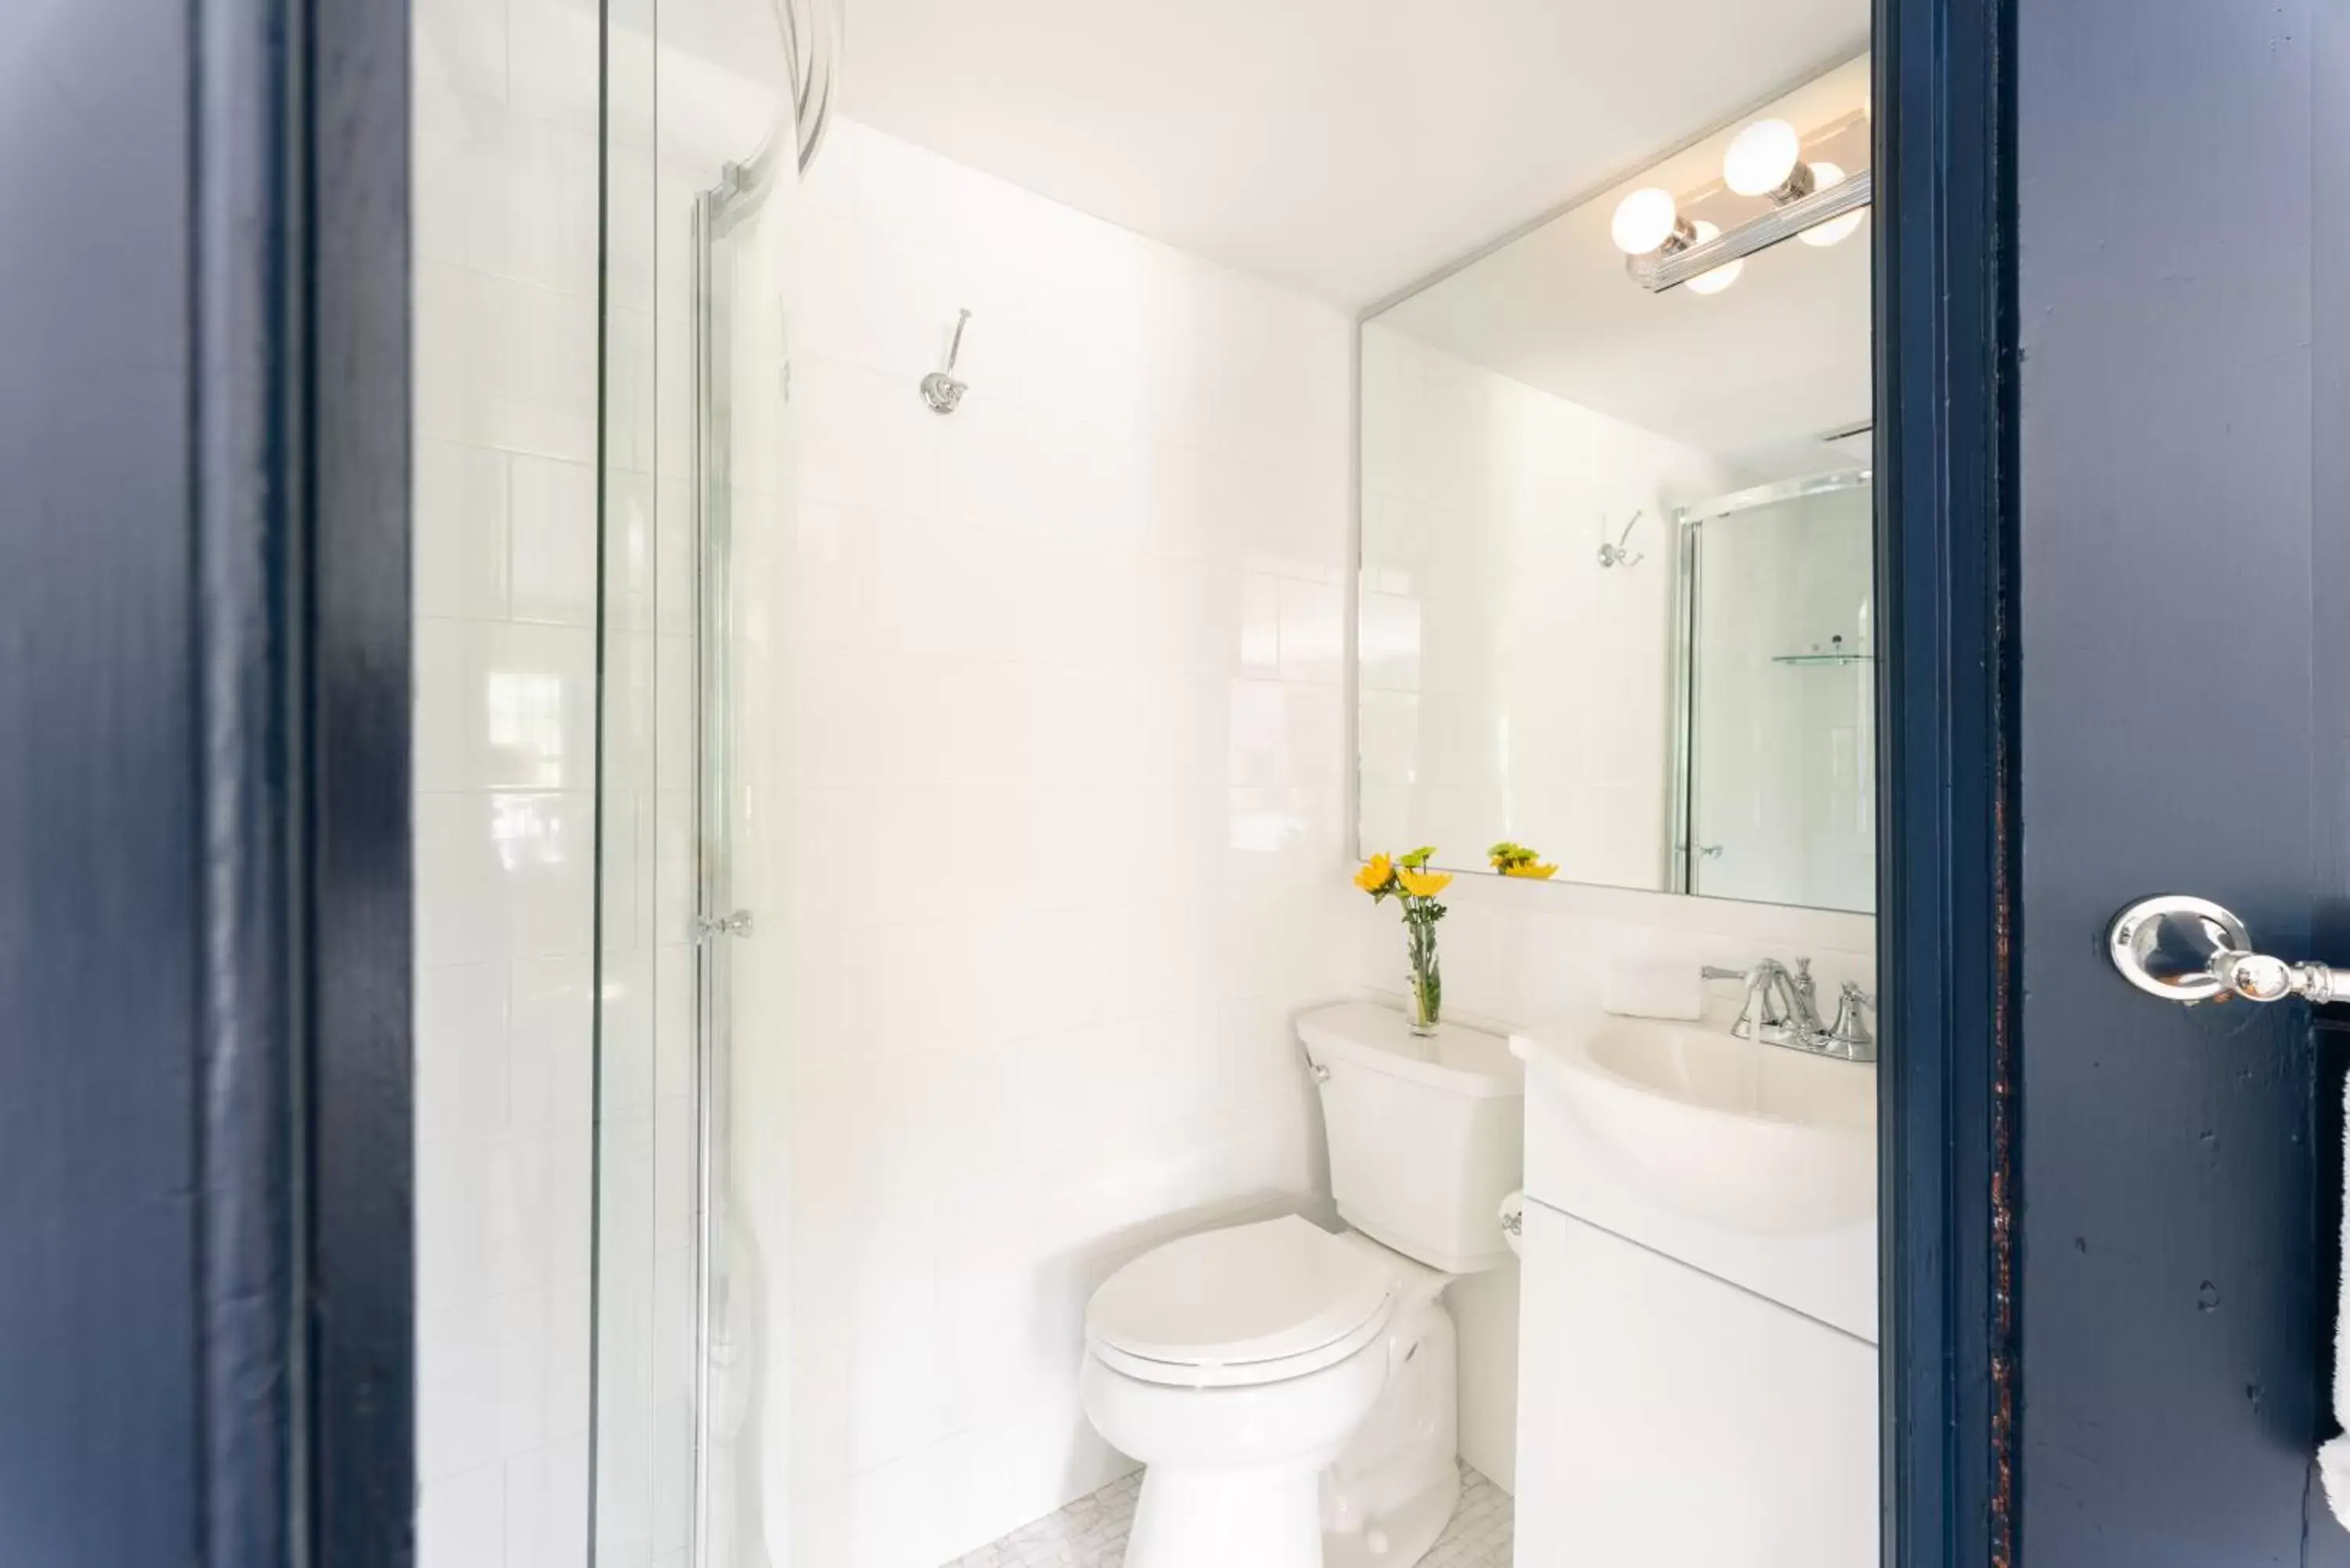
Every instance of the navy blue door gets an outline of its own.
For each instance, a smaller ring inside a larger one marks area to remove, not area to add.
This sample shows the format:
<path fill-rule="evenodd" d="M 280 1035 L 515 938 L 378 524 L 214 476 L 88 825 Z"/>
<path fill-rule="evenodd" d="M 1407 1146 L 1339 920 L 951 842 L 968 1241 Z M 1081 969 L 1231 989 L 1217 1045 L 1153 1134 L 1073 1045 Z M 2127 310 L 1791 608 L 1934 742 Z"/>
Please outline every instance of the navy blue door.
<path fill-rule="evenodd" d="M 160 5 L 43 8 L 0 53 L 0 728 L 8 759 L 0 774 L 0 1558 L 65 1566 L 182 1561 L 198 1528 L 194 1276 L 198 954 L 189 927 L 201 842 L 190 768 L 197 738 L 190 691 L 193 597 L 184 499 L 190 465 L 185 140 L 189 105 L 184 16 Z M 27 217 L 79 212 L 72 244 Z M 109 60 L 104 78 L 70 74 L 77 59 Z M 93 141 L 72 129 L 95 120 L 115 132 Z"/>
<path fill-rule="evenodd" d="M 2350 1563 L 2313 1459 L 2335 1428 L 2330 1401 L 2342 1173 L 2344 1037 L 2301 1004 L 2179 1006 L 2131 990 L 2105 955 L 2107 922 L 2147 894 L 2197 894 L 2234 909 L 2270 954 L 2350 961 L 2350 7 L 2318 0 L 1878 0 L 1880 585 L 1887 640 L 1880 975 L 1884 998 L 1886 1492 L 1888 1565 L 2177 1568 Z"/>
<path fill-rule="evenodd" d="M 2301 1005 L 2180 1007 L 2127 991 L 2099 950 L 2105 922 L 2137 896 L 2173 891 L 2208 896 L 2242 915 L 2262 950 L 2289 958 L 2350 959 L 2350 10 L 2326 0 L 2021 0 L 2014 16 L 2015 670 L 2020 852 L 2015 1030 L 2016 1559 L 2034 1568 L 2191 1568 L 2350 1561 L 2350 1540 L 2314 1481 L 2312 1450 L 2333 1429 L 2327 1394 L 2340 1163 L 2340 1058 Z"/>

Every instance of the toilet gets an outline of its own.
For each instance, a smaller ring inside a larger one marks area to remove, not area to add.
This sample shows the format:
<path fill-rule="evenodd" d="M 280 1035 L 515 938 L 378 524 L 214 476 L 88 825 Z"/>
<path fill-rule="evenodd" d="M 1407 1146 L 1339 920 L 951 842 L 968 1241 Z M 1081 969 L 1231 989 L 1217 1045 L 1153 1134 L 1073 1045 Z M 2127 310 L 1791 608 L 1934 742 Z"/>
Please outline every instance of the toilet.
<path fill-rule="evenodd" d="M 1162 1244 L 1118 1269 L 1088 1302 L 1080 1397 L 1104 1439 L 1147 1467 L 1124 1563 L 1135 1568 L 1409 1568 L 1440 1534 L 1458 1498 L 1455 1340 L 1441 1294 L 1453 1277 L 1498 1266 L 1510 1256 L 1498 1217 L 1502 1199 L 1521 1181 L 1523 1068 L 1497 1036 L 1448 1023 L 1432 1039 L 1412 1035 L 1398 1011 L 1357 1002 L 1314 1010 L 1295 1024 L 1320 1091 L 1337 1213 L 1349 1230 L 1335 1234 L 1297 1215 L 1201 1232 Z"/>

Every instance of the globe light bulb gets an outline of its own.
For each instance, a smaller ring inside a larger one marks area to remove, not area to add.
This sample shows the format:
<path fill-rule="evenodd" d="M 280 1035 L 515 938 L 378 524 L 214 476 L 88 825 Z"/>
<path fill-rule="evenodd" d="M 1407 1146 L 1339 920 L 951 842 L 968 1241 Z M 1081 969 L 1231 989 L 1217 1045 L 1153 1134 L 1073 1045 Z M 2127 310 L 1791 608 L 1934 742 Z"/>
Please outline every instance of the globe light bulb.
<path fill-rule="evenodd" d="M 1742 196 L 1756 197 L 1768 195 L 1785 184 L 1800 161 L 1800 139 L 1794 126 L 1783 119 L 1764 119 L 1743 128 L 1731 141 L 1724 156 L 1724 179 L 1730 190 Z"/>
<path fill-rule="evenodd" d="M 1711 269 L 1688 281 L 1685 286 L 1696 294 L 1711 296 L 1724 290 L 1734 282 L 1743 268 L 1744 259 L 1739 258 Z M 1696 220 L 1693 225 L 1697 244 L 1717 238 L 1721 231 L 1718 225 L 1707 220 Z"/>
<path fill-rule="evenodd" d="M 1866 216 L 1866 209 L 1856 209 L 1801 232 L 1797 237 L 1805 244 L 1819 247 L 1833 245 L 1853 234 Z M 1815 190 L 1824 190 L 1841 182 L 1846 177 L 1845 171 L 1834 162 L 1815 161 L 1811 165 L 1815 182 Z"/>
<path fill-rule="evenodd" d="M 1630 192 L 1617 205 L 1611 223 L 1611 235 L 1616 244 L 1626 255 L 1641 256 L 1658 250 L 1675 234 L 1679 212 L 1672 193 L 1657 187 L 1647 187 Z"/>

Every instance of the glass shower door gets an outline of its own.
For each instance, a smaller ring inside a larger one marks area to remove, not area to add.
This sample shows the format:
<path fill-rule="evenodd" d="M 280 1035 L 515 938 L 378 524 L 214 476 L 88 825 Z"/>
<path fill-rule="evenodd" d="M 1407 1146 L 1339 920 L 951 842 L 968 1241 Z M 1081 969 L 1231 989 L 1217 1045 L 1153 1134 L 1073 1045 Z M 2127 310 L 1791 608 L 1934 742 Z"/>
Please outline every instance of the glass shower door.
<path fill-rule="evenodd" d="M 769 854 L 775 812 L 764 794 L 789 671 L 775 649 L 774 585 L 789 555 L 792 455 L 781 285 L 802 150 L 829 88 L 816 51 L 838 36 L 800 0 L 609 0 L 603 12 L 604 66 L 600 633 L 606 789 L 599 872 L 593 1556 L 598 1568 L 776 1568 L 794 1560 L 785 1526 L 788 1342 L 784 1307 L 780 1141 L 737 1139 L 736 1127 L 780 1124 L 783 1061 L 775 1031 L 790 988 L 767 930 L 789 916 Z"/>
<path fill-rule="evenodd" d="M 1866 474 L 1846 472 L 1747 492 L 1683 513 L 1685 695 L 1681 888 L 1704 896 L 1866 911 L 1873 908 L 1875 883 L 1875 641 L 1873 621 L 1873 491 Z"/>
<path fill-rule="evenodd" d="M 599 168 L 598 581 L 600 712 L 595 1080 L 591 1563 L 598 1568 L 661 1568 L 690 1560 L 692 1391 L 691 1373 L 693 1114 L 689 997 L 692 956 L 691 865 L 680 856 L 691 836 L 691 760 L 666 743 L 691 677 L 690 578 L 681 566 L 691 524 L 672 496 L 662 369 L 673 282 L 662 275 L 658 119 L 663 51 L 658 0 L 611 0 L 578 18 L 596 36 L 603 85 Z"/>
<path fill-rule="evenodd" d="M 699 194 L 692 217 L 695 275 L 696 756 L 697 961 L 695 1062 L 701 1142 L 695 1175 L 699 1227 L 695 1282 L 700 1461 L 694 1503 L 703 1568 L 764 1568 L 791 1561 L 783 1505 L 788 1495 L 788 1345 L 782 1234 L 785 1152 L 776 1138 L 738 1139 L 735 1127 L 777 1127 L 784 1064 L 775 1035 L 790 992 L 778 929 L 789 914 L 773 856 L 774 814 L 765 785 L 774 778 L 785 678 L 765 590 L 787 560 L 793 441 L 781 306 L 782 251 L 795 177 L 787 143 Z"/>

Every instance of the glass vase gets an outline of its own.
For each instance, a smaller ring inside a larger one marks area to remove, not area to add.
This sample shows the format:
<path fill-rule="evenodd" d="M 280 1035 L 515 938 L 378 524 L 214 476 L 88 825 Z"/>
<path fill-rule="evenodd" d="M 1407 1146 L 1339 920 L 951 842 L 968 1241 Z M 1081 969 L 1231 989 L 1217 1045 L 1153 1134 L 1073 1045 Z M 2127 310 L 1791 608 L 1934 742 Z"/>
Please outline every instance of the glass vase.
<path fill-rule="evenodd" d="M 1406 1013 L 1411 1033 L 1423 1037 L 1436 1035 L 1440 1017 L 1442 995 L 1440 972 L 1432 929 L 1414 928 L 1411 933 Z"/>

